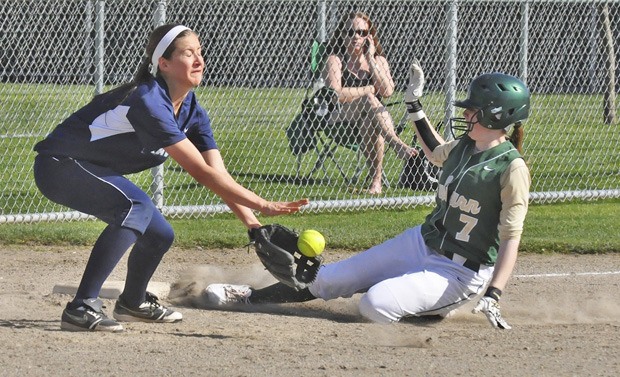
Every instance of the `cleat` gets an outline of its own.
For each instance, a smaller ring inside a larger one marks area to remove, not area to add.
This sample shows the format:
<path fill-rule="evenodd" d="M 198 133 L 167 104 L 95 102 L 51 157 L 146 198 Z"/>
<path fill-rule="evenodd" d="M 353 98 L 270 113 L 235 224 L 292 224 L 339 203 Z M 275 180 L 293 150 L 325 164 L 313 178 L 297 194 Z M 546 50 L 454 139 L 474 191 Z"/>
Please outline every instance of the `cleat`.
<path fill-rule="evenodd" d="M 61 329 L 69 331 L 94 331 L 119 332 L 123 331 L 123 326 L 114 320 L 107 317 L 103 311 L 103 302 L 99 299 L 85 299 L 80 306 L 74 309 L 69 308 L 71 303 L 68 303 L 62 314 L 61 321 Z"/>
<path fill-rule="evenodd" d="M 210 284 L 203 292 L 203 297 L 205 297 L 207 303 L 213 306 L 229 306 L 237 304 L 250 304 L 249 298 L 252 293 L 251 287 L 247 285 L 217 284 Z"/>
<path fill-rule="evenodd" d="M 121 296 L 117 301 L 113 313 L 114 318 L 120 321 L 129 322 L 142 322 L 165 323 L 172 323 L 181 321 L 183 317 L 181 313 L 167 308 L 159 303 L 157 297 L 149 292 L 146 292 L 146 300 L 137 308 L 129 308 L 123 301 Z"/>

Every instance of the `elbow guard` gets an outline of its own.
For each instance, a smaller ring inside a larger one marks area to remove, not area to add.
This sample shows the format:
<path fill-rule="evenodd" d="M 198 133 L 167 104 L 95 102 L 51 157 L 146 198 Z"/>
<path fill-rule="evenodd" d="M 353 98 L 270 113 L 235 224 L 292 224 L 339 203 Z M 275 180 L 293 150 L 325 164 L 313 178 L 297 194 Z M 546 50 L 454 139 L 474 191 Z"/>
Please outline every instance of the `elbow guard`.
<path fill-rule="evenodd" d="M 432 131 L 431 126 L 423 111 L 422 112 L 422 116 L 414 121 L 416 127 L 419 135 L 426 146 L 432 151 L 441 144 L 437 139 Z M 419 111 L 416 115 L 421 113 Z"/>

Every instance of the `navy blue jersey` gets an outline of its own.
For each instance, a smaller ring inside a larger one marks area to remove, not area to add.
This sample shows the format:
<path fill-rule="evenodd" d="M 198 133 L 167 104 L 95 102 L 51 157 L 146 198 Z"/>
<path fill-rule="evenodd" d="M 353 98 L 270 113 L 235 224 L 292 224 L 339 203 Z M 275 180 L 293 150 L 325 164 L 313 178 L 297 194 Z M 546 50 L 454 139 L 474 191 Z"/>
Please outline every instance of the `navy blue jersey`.
<path fill-rule="evenodd" d="M 57 156 L 65 156 L 110 168 L 122 174 L 135 173 L 158 165 L 166 161 L 167 155 L 162 148 L 172 145 L 187 138 L 202 152 L 211 149 L 217 149 L 207 112 L 199 105 L 194 92 L 190 92 L 185 99 L 179 111 L 178 116 L 174 115 L 173 107 L 164 79 L 158 79 L 139 84 L 133 91 L 113 90 L 96 97 L 88 104 L 74 113 L 64 121 L 45 139 L 35 145 L 34 150 L 42 154 Z"/>

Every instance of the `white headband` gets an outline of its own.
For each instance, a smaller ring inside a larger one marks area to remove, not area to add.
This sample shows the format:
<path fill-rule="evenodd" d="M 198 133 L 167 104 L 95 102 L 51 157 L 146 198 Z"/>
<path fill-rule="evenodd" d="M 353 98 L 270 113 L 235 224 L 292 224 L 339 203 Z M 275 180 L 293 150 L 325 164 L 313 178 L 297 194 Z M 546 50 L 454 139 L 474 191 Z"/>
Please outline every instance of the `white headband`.
<path fill-rule="evenodd" d="M 173 27 L 169 32 L 167 32 L 164 36 L 159 42 L 153 53 L 151 61 L 152 65 L 151 70 L 152 75 L 156 76 L 158 69 L 158 63 L 159 59 L 170 45 L 175 38 L 182 32 L 186 30 L 190 30 L 189 28 L 181 25 Z"/>

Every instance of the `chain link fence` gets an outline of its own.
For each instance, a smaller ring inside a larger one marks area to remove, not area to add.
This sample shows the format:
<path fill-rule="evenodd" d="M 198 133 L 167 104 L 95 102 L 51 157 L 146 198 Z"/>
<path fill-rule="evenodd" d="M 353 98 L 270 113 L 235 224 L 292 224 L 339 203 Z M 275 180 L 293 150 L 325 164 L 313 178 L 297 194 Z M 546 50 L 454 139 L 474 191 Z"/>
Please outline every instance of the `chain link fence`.
<path fill-rule="evenodd" d="M 306 99 L 311 97 L 318 77 L 311 47 L 328 46 L 342 16 L 354 10 L 368 14 L 375 26 L 396 86 L 393 96 L 383 99 L 401 141 L 414 144 L 413 131 L 405 121 L 402 98 L 412 57 L 420 59 L 428 79 L 423 102 L 429 118 L 449 136 L 449 119 L 457 114 L 452 101 L 465 95 L 469 80 L 481 73 L 497 71 L 521 77 L 532 90 L 532 115 L 525 124 L 524 154 L 533 174 L 532 201 L 544 203 L 575 198 L 590 199 L 620 196 L 620 158 L 616 99 L 620 34 L 620 1 L 471 1 L 379 0 L 375 1 L 177 0 L 0 0 L 0 129 L 2 193 L 0 222 L 77 219 L 85 216 L 54 204 L 39 194 L 32 178 L 33 145 L 47 135 L 59 122 L 90 100 L 94 95 L 131 79 L 141 60 L 150 30 L 164 23 L 182 23 L 194 29 L 203 41 L 206 70 L 203 84 L 195 91 L 212 120 L 214 131 L 229 171 L 240 183 L 272 201 L 308 197 L 313 201 L 308 211 L 356 210 L 362 208 L 404 208 L 433 204 L 433 192 L 405 187 L 400 182 L 403 162 L 388 142 L 383 159 L 383 191 L 375 196 L 365 191 L 369 184 L 369 160 L 362 150 L 334 143 L 334 136 L 318 129 L 302 154 L 291 143 L 291 124 L 298 120 Z M 158 168 L 130 177 L 152 194 L 164 213 L 172 217 L 188 217 L 227 211 L 220 199 L 195 182 L 171 160 Z"/>

